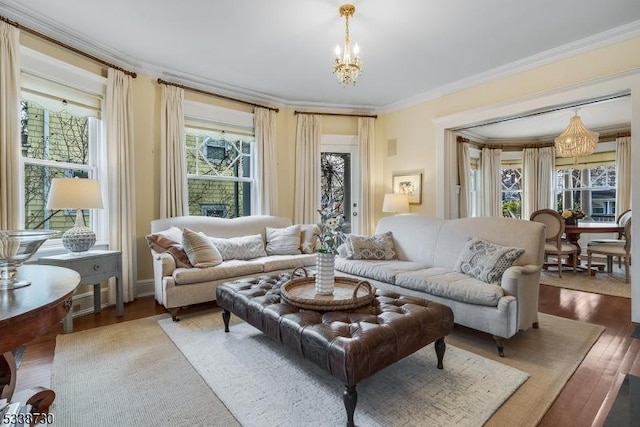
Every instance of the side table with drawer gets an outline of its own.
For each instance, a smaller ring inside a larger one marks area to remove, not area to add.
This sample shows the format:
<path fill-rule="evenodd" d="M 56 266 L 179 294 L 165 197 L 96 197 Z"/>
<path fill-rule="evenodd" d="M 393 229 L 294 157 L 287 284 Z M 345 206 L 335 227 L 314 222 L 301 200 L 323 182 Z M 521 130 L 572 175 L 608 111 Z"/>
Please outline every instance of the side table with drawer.
<path fill-rule="evenodd" d="M 44 257 L 40 257 L 37 262 L 40 264 L 60 266 L 69 268 L 79 273 L 81 277 L 80 285 L 93 285 L 94 307 L 94 312 L 100 312 L 101 308 L 101 282 L 115 276 L 116 281 L 116 310 L 117 316 L 123 316 L 124 312 L 122 272 L 121 252 L 108 250 L 94 250 L 87 252 L 78 254 L 70 253 Z M 72 332 L 73 328 L 71 310 L 64 321 L 64 329 L 65 333 Z"/>

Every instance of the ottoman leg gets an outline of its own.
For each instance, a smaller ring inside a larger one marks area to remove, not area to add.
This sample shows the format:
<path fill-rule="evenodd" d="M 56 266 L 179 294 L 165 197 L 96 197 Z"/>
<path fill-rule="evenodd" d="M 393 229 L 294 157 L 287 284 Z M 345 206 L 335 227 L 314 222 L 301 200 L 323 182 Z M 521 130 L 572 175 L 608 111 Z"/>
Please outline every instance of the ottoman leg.
<path fill-rule="evenodd" d="M 230 313 L 227 309 L 223 310 L 222 316 L 224 323 L 225 328 L 225 332 L 229 333 L 229 325 L 230 317 Z"/>
<path fill-rule="evenodd" d="M 346 385 L 345 390 L 343 394 L 343 400 L 344 404 L 347 414 L 347 427 L 354 427 L 354 416 L 355 408 L 357 404 L 357 398 L 356 385 L 352 386 Z"/>
<path fill-rule="evenodd" d="M 437 368 L 439 369 L 443 369 L 443 360 L 446 348 L 446 344 L 445 343 L 444 338 L 440 338 L 436 340 L 434 345 L 437 357 Z"/>

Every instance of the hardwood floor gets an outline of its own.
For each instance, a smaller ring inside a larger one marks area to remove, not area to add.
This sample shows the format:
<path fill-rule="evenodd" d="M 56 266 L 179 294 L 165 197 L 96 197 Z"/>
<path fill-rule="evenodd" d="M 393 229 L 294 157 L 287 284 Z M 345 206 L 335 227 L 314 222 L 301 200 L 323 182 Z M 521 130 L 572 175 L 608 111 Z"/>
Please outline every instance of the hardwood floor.
<path fill-rule="evenodd" d="M 640 375 L 640 340 L 631 337 L 634 327 L 631 321 L 630 299 L 593 294 L 541 285 L 539 307 L 541 312 L 605 326 L 605 330 L 541 421 L 540 426 L 581 426 L 602 425 L 625 373 Z M 56 335 L 63 332 L 59 324 L 48 333 L 27 345 L 18 373 L 17 390 L 39 385 L 50 386 L 50 381 Z M 97 314 L 90 314 L 74 319 L 74 332 L 165 313 L 152 297 L 144 297 L 125 305 L 125 317 L 116 318 L 115 307 L 108 308 Z"/>

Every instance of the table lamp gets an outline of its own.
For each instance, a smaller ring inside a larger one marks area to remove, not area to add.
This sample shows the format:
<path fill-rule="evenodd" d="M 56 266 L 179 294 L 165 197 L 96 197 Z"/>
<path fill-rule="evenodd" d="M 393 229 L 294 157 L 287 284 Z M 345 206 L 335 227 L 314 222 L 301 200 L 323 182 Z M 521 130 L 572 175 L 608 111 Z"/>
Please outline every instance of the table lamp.
<path fill-rule="evenodd" d="M 63 246 L 71 252 L 75 253 L 86 252 L 95 244 L 96 240 L 95 234 L 90 228 L 85 226 L 82 209 L 99 209 L 103 208 L 99 182 L 97 180 L 84 178 L 53 178 L 51 184 L 47 205 L 47 209 L 76 209 L 76 215 L 74 227 L 66 231 L 62 236 Z"/>
<path fill-rule="evenodd" d="M 397 193 L 393 193 L 391 194 L 385 194 L 383 203 L 382 212 L 388 212 L 397 214 L 400 213 L 410 213 L 409 203 L 407 194 Z"/>

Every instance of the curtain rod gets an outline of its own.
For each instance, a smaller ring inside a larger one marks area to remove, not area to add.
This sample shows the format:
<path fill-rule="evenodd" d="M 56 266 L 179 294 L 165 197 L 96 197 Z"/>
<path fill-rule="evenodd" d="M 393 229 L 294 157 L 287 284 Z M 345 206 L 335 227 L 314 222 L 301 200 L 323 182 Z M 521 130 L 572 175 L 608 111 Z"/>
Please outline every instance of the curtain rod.
<path fill-rule="evenodd" d="M 23 25 L 8 19 L 3 16 L 0 16 L 0 20 L 21 30 L 43 39 L 49 42 L 92 60 L 98 63 L 123 72 L 133 78 L 137 78 L 137 73 L 130 71 L 124 69 L 92 55 L 82 51 L 76 48 L 54 39 L 33 29 L 23 26 Z"/>
<path fill-rule="evenodd" d="M 298 110 L 294 111 L 295 116 L 296 115 L 301 114 L 318 115 L 337 116 L 356 117 L 360 117 L 371 118 L 377 119 L 378 115 L 373 115 L 354 113 L 338 113 L 318 112 L 296 111 Z"/>
<path fill-rule="evenodd" d="M 255 107 L 263 108 L 277 112 L 279 112 L 278 108 L 271 107 L 254 103 L 231 97 L 210 92 L 176 83 L 171 82 L 158 78 L 157 80 L 158 84 L 170 85 L 194 92 L 219 98 Z"/>
<path fill-rule="evenodd" d="M 497 124 L 519 119 L 533 117 L 553 112 L 566 110 L 569 109 L 576 109 L 583 106 L 614 100 L 630 96 L 630 92 L 625 91 L 622 92 L 586 100 L 545 107 L 521 114 L 509 116 L 472 125 L 451 129 L 455 131 L 467 130 L 488 125 Z"/>

